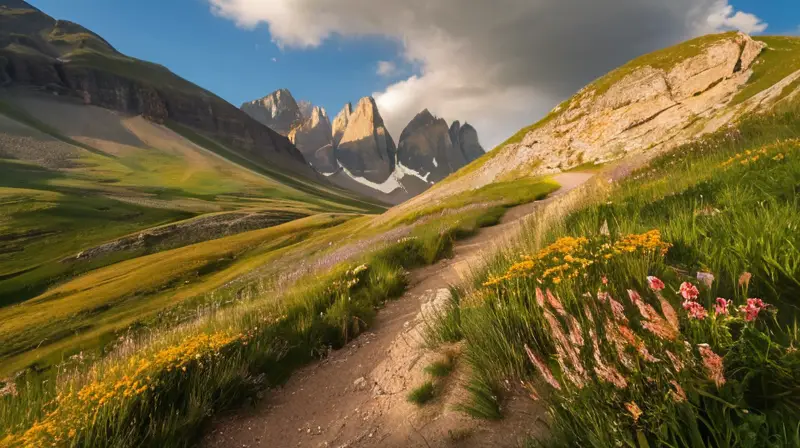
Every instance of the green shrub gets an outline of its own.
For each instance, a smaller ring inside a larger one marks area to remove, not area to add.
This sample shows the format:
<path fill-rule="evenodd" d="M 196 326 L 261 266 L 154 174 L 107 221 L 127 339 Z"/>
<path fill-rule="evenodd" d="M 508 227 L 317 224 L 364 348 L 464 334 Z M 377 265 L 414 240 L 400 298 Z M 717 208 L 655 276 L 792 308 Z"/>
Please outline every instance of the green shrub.
<path fill-rule="evenodd" d="M 435 394 L 435 389 L 433 383 L 428 381 L 415 388 L 408 394 L 407 399 L 410 402 L 420 406 L 425 404 L 434 398 Z"/>

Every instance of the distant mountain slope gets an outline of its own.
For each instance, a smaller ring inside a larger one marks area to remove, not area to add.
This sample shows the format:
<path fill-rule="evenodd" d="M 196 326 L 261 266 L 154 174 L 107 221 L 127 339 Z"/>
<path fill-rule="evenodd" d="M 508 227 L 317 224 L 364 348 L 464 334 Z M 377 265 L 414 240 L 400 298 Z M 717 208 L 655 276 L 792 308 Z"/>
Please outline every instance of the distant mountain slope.
<path fill-rule="evenodd" d="M 109 263 L 174 246 L 218 237 L 254 228 L 268 227 L 286 220 L 329 211 L 361 213 L 379 208 L 319 189 L 291 178 L 272 177 L 255 165 L 237 164 L 219 155 L 225 148 L 200 145 L 167 127 L 142 118 L 84 104 L 76 99 L 17 89 L 0 90 L 0 275 L 0 305 L 22 301 L 61 279 Z M 177 228 L 181 233 L 145 230 L 165 224 L 211 213 L 212 218 L 193 221 Z M 118 244 L 117 239 L 126 237 L 132 242 Z"/>
<path fill-rule="evenodd" d="M 177 76 L 162 66 L 128 57 L 120 53 L 101 37 L 75 23 L 54 19 L 21 0 L 0 0 L 0 85 L 21 84 L 40 86 L 57 93 L 79 96 L 86 103 L 134 114 L 140 114 L 158 123 L 175 122 L 222 142 L 244 155 L 261 161 L 269 166 L 314 178 L 315 174 L 300 154 L 285 137 L 257 122 L 237 108 L 211 93 Z"/>
<path fill-rule="evenodd" d="M 800 37 L 750 37 L 741 33 L 725 33 L 702 37 L 638 58 L 597 80 L 557 107 L 544 119 L 520 131 L 498 147 L 399 208 L 413 209 L 446 197 L 493 183 L 566 170 L 582 165 L 608 162 L 630 155 L 650 157 L 727 125 L 748 112 L 770 110 L 772 106 L 800 94 Z"/>

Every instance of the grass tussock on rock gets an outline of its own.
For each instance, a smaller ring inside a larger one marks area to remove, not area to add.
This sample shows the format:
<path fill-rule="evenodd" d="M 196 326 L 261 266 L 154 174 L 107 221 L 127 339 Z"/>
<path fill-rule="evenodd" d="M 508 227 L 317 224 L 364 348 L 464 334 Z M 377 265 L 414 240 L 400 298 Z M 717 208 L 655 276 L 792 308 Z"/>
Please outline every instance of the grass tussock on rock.
<path fill-rule="evenodd" d="M 721 447 L 800 446 L 800 365 L 797 300 L 800 289 L 800 107 L 796 104 L 770 115 L 748 118 L 738 125 L 658 158 L 616 186 L 554 220 L 541 213 L 518 244 L 490 262 L 488 270 L 448 317 L 441 334 L 464 334 L 466 359 L 473 369 L 472 400 L 462 407 L 475 416 L 498 417 L 506 384 L 522 384 L 530 396 L 549 405 L 551 436 L 533 444 L 552 447 L 665 446 Z"/>

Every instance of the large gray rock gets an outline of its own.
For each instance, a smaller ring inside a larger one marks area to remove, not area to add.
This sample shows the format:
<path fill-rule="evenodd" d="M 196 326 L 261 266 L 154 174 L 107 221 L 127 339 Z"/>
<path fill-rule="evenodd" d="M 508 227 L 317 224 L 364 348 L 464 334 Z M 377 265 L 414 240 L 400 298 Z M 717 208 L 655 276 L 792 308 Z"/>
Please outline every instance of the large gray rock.
<path fill-rule="evenodd" d="M 353 112 L 349 115 L 347 127 L 335 147 L 337 161 L 354 176 L 364 178 L 372 182 L 379 183 L 384 182 L 395 169 L 395 157 L 396 149 L 395 144 L 384 124 L 373 98 L 367 97 L 361 99 Z"/>
<path fill-rule="evenodd" d="M 302 121 L 300 125 L 294 127 L 290 132 L 288 137 L 300 151 L 308 162 L 317 170 L 323 172 L 335 171 L 337 168 L 335 164 L 331 164 L 329 158 L 326 154 L 322 153 L 319 159 L 317 152 L 322 148 L 332 145 L 332 140 L 331 125 L 325 110 L 318 106 L 314 106 L 309 117 Z"/>
<path fill-rule="evenodd" d="M 303 117 L 300 108 L 290 92 L 286 89 L 280 89 L 262 98 L 241 104 L 241 109 L 255 120 L 274 130 L 284 136 L 288 136 L 292 129 L 303 121 Z"/>

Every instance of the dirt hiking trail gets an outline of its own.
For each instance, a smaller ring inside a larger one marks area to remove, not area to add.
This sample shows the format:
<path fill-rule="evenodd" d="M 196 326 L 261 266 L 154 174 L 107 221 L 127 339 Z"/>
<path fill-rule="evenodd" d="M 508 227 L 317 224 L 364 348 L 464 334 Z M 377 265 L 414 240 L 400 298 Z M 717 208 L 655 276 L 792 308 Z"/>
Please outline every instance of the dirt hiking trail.
<path fill-rule="evenodd" d="M 506 406 L 508 416 L 497 423 L 474 419 L 452 408 L 466 397 L 462 384 L 468 379 L 465 363 L 458 359 L 455 370 L 442 382 L 433 400 L 422 406 L 409 403 L 406 397 L 410 391 L 430 378 L 423 370 L 430 363 L 444 358 L 444 351 L 459 352 L 459 346 L 429 351 L 422 341 L 426 317 L 450 301 L 449 285 L 457 284 L 480 265 L 480 261 L 517 234 L 526 217 L 544 204 L 555 201 L 592 177 L 591 173 L 563 173 L 553 176 L 562 188 L 546 199 L 509 209 L 498 225 L 482 229 L 475 236 L 455 243 L 453 257 L 411 272 L 410 287 L 400 299 L 390 302 L 380 310 L 371 329 L 328 357 L 296 371 L 285 385 L 268 391 L 254 407 L 214 419 L 201 445 L 206 448 L 295 447 L 446 447 L 517 446 L 528 436 L 546 429 L 542 419 L 545 409 L 523 394 L 513 394 Z"/>

